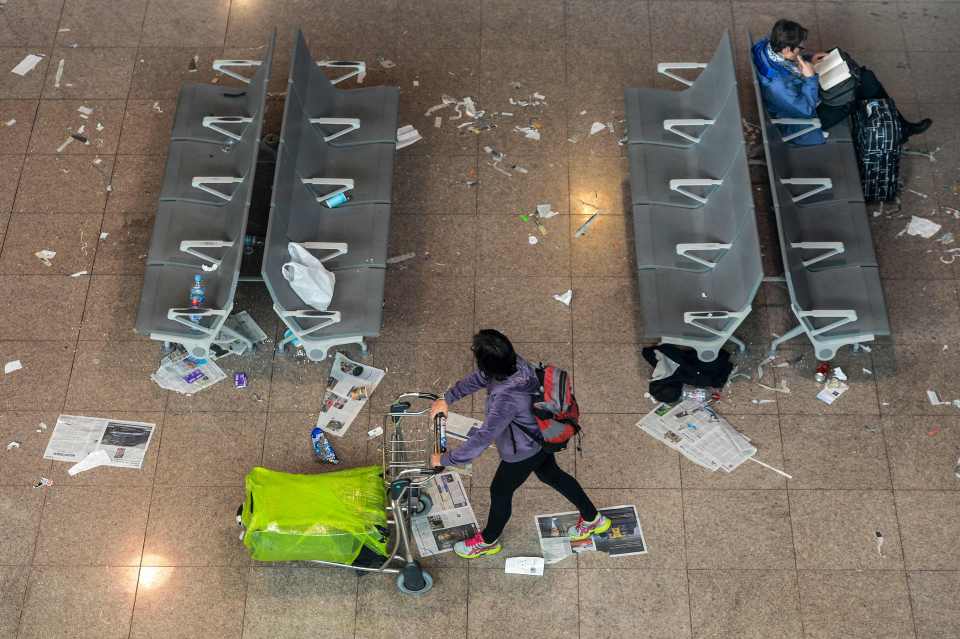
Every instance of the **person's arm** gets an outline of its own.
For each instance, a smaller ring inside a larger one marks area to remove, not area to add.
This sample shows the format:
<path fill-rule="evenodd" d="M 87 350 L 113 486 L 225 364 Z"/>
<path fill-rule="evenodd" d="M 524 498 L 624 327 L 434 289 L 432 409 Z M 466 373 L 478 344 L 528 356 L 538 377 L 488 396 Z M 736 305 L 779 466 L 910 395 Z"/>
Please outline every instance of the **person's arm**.
<path fill-rule="evenodd" d="M 485 375 L 481 371 L 477 370 L 460 380 L 444 393 L 443 398 L 449 405 L 485 387 L 488 381 Z"/>
<path fill-rule="evenodd" d="M 463 466 L 481 455 L 504 429 L 509 427 L 516 416 L 516 409 L 508 401 L 493 402 L 489 412 L 480 427 L 473 430 L 468 438 L 462 445 L 443 454 L 441 458 L 441 466 L 452 465 Z"/>

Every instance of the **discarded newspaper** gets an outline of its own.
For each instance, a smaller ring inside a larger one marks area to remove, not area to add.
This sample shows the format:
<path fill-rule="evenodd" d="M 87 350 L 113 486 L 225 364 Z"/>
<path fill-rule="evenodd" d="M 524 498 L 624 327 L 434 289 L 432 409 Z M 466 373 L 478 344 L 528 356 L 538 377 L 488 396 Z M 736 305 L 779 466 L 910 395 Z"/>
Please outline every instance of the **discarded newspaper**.
<path fill-rule="evenodd" d="M 157 371 L 150 377 L 162 388 L 184 394 L 191 395 L 225 379 L 226 375 L 220 367 L 212 360 L 195 358 L 182 350 L 177 350 L 163 358 Z"/>
<path fill-rule="evenodd" d="M 556 563 L 575 553 L 594 551 L 604 552 L 613 557 L 620 557 L 648 553 L 648 551 L 635 505 L 622 505 L 617 507 L 600 508 L 599 512 L 612 520 L 611 528 L 604 534 L 594 536 L 582 541 L 572 542 L 567 531 L 577 524 L 580 515 L 577 511 L 542 515 L 535 516 L 535 522 L 545 563 L 550 564 Z"/>
<path fill-rule="evenodd" d="M 737 431 L 730 423 L 711 408 L 698 401 L 687 399 L 675 405 L 660 404 L 637 424 L 643 431 L 670 447 L 677 450 L 691 461 L 712 471 L 721 470 L 730 473 L 742 463 L 756 454 L 757 450 L 744 435 Z"/>
<path fill-rule="evenodd" d="M 102 450 L 109 458 L 108 466 L 141 469 L 155 426 L 154 424 L 83 416 L 61 415 L 58 419 L 42 458 L 68 462 L 79 462 L 92 453 Z"/>
<path fill-rule="evenodd" d="M 333 361 L 316 426 L 328 433 L 337 436 L 343 436 L 362 409 L 384 376 L 383 370 L 355 362 L 338 352 Z"/>
<path fill-rule="evenodd" d="M 455 543 L 474 536 L 478 531 L 477 519 L 470 504 L 462 480 L 458 474 L 453 472 L 445 472 L 435 476 L 421 487 L 421 494 L 426 496 L 433 504 L 427 512 L 411 517 L 412 532 L 421 556 L 425 557 L 449 551 Z"/>

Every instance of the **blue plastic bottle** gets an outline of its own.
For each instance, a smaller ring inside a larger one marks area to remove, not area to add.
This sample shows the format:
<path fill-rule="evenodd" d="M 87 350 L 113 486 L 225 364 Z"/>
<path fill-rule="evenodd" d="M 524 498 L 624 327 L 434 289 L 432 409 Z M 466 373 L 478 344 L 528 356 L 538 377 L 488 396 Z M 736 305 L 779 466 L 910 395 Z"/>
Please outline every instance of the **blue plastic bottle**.
<path fill-rule="evenodd" d="M 201 307 L 205 301 L 205 295 L 201 274 L 195 274 L 193 284 L 190 290 L 190 302 L 191 308 L 197 309 Z M 190 320 L 196 323 L 199 323 L 201 319 L 201 315 L 191 315 Z"/>

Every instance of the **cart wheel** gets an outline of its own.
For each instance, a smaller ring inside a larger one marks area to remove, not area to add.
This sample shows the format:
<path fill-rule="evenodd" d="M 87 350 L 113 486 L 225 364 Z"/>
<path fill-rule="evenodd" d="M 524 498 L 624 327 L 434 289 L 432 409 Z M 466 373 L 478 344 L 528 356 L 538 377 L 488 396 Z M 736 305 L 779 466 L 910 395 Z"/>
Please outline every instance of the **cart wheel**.
<path fill-rule="evenodd" d="M 426 515 L 432 508 L 432 500 L 428 494 L 421 493 L 416 502 L 413 514 L 415 516 Z"/>
<path fill-rule="evenodd" d="M 427 572 L 423 570 L 419 570 L 423 581 L 423 587 L 418 590 L 412 590 L 406 587 L 404 571 L 397 575 L 396 583 L 398 588 L 402 593 L 417 596 L 424 595 L 432 589 L 433 583 L 431 575 Z"/>
<path fill-rule="evenodd" d="M 243 504 L 241 504 L 238 508 L 236 512 L 236 521 L 238 525 L 238 526 L 242 527 L 243 526 L 242 522 L 242 518 Z"/>

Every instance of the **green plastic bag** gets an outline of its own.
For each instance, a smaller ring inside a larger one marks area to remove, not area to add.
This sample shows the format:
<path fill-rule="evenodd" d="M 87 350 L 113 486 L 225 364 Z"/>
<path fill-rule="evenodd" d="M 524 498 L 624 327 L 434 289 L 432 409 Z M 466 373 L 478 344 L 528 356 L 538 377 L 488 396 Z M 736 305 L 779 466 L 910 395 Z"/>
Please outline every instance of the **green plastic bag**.
<path fill-rule="evenodd" d="M 319 474 L 290 474 L 255 466 L 245 478 L 246 496 L 241 517 L 245 530 L 243 541 L 254 559 L 261 561 L 315 560 L 351 564 L 364 546 L 381 555 L 386 555 L 386 540 L 382 533 L 386 528 L 385 490 L 379 465 Z"/>

